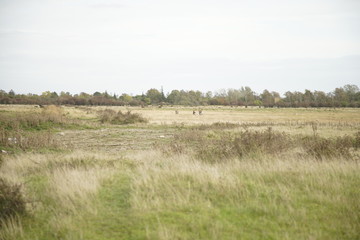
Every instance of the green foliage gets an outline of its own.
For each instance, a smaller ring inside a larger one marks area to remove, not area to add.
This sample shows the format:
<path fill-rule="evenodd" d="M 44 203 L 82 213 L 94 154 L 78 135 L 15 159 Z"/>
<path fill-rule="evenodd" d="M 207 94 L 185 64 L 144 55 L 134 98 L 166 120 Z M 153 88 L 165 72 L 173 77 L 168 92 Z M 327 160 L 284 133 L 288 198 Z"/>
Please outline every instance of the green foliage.
<path fill-rule="evenodd" d="M 61 92 L 60 95 L 55 92 L 46 91 L 42 95 L 30 94 L 16 94 L 12 90 L 8 93 L 0 89 L 0 104 L 58 104 L 81 105 L 96 105 L 119 106 L 129 105 L 134 106 L 140 106 L 161 104 L 184 105 L 192 106 L 203 105 L 220 105 L 243 106 L 285 107 L 360 107 L 360 92 L 358 86 L 348 84 L 343 87 L 337 88 L 333 91 L 328 93 L 321 91 L 314 91 L 306 90 L 302 92 L 297 91 L 293 92 L 287 91 L 282 98 L 278 92 L 265 90 L 260 94 L 253 92 L 250 87 L 243 87 L 236 89 L 221 90 L 215 93 L 209 92 L 205 93 L 198 91 L 191 90 L 187 91 L 183 90 L 173 90 L 165 96 L 165 93 L 154 88 L 149 89 L 146 94 L 131 96 L 125 93 L 118 98 L 116 94 L 111 95 L 105 91 L 104 93 L 96 92 L 93 94 L 82 93 L 72 95 L 67 92 Z"/>

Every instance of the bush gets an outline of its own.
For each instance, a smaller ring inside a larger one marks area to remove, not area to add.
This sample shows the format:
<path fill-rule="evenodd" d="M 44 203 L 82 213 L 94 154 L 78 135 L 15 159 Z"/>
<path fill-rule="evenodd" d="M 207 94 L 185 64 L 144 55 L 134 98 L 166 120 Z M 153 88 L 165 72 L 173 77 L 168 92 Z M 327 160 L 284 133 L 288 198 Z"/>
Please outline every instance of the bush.
<path fill-rule="evenodd" d="M 193 154 L 196 158 L 210 162 L 216 162 L 220 160 L 253 156 L 260 154 L 264 154 L 273 155 L 280 154 L 293 149 L 296 153 L 300 148 L 308 155 L 312 156 L 318 159 L 341 157 L 349 159 L 353 159 L 352 150 L 360 147 L 360 133 L 357 133 L 354 137 L 348 136 L 333 138 L 330 139 L 321 137 L 316 134 L 312 136 L 291 136 L 285 133 L 273 131 L 271 127 L 264 131 L 250 131 L 248 130 L 239 132 L 229 131 L 217 129 L 217 127 L 229 127 L 225 125 L 203 125 L 203 126 L 179 133 L 174 136 L 174 140 L 165 146 L 160 146 L 161 150 L 168 155 L 187 153 Z"/>
<path fill-rule="evenodd" d="M 270 128 L 265 131 L 253 131 L 235 132 L 235 133 L 223 131 L 201 131 L 197 130 L 187 131 L 177 134 L 174 139 L 169 145 L 171 146 L 163 147 L 163 151 L 168 154 L 172 152 L 176 154 L 185 152 L 186 151 L 191 151 L 199 159 L 210 162 L 216 162 L 224 159 L 236 157 L 240 158 L 255 154 L 278 154 L 288 149 L 292 146 L 293 142 L 289 135 L 283 133 L 275 132 Z"/>
<path fill-rule="evenodd" d="M 25 214 L 26 210 L 25 205 L 26 204 L 21 193 L 21 185 L 9 185 L 5 180 L 0 178 L 0 220 L 4 220 L 5 219 L 12 216 Z"/>
<path fill-rule="evenodd" d="M 310 137 L 306 137 L 302 139 L 302 145 L 307 154 L 313 156 L 317 159 L 321 160 L 325 158 L 332 158 L 337 157 L 352 158 L 351 154 L 350 149 L 355 146 L 354 139 L 348 136 L 342 137 L 338 137 L 333 139 L 329 139 L 323 138 L 316 135 Z"/>
<path fill-rule="evenodd" d="M 103 110 L 98 112 L 98 113 L 100 120 L 102 123 L 121 124 L 127 124 L 140 123 L 144 123 L 148 122 L 147 119 L 143 118 L 140 114 L 136 113 L 131 113 L 131 111 L 126 111 L 128 112 L 124 113 L 120 111 L 117 112 L 111 109 L 107 109 Z"/>

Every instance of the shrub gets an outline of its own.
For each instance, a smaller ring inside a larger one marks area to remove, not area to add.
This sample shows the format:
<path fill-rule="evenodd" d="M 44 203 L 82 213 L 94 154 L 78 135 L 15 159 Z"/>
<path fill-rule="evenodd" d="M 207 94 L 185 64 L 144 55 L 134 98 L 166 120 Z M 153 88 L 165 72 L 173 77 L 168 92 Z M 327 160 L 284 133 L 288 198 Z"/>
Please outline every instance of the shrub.
<path fill-rule="evenodd" d="M 289 135 L 283 133 L 275 132 L 270 128 L 265 131 L 247 131 L 241 132 L 211 131 L 203 131 L 197 130 L 187 131 L 177 134 L 168 147 L 161 147 L 166 154 L 172 152 L 177 154 L 187 151 L 192 151 L 198 159 L 210 162 L 216 162 L 223 159 L 236 157 L 240 158 L 255 154 L 279 154 L 288 149 L 292 146 L 293 142 Z"/>
<path fill-rule="evenodd" d="M 25 214 L 26 210 L 25 208 L 25 204 L 26 204 L 21 193 L 21 185 L 9 185 L 4 179 L 0 178 L 0 220 L 4 220 L 5 219 L 12 216 Z"/>
<path fill-rule="evenodd" d="M 120 111 L 117 112 L 111 109 L 107 109 L 103 110 L 98 112 L 98 113 L 100 120 L 102 123 L 121 124 L 146 123 L 147 121 L 148 123 L 147 119 L 143 118 L 140 114 L 136 113 L 131 113 L 131 111 L 126 111 L 128 112 L 124 113 Z"/>
<path fill-rule="evenodd" d="M 354 139 L 348 136 L 329 139 L 323 138 L 316 135 L 310 137 L 306 137 L 302 139 L 302 145 L 307 154 L 313 156 L 317 159 L 321 160 L 325 158 L 332 158 L 337 157 L 352 158 L 350 150 L 354 145 Z"/>

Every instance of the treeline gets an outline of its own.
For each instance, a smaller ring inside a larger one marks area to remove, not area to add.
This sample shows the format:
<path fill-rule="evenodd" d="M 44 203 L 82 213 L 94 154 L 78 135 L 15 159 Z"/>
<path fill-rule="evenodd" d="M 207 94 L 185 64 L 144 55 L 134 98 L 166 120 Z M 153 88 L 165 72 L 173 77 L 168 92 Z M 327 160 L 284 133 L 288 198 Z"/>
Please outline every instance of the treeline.
<path fill-rule="evenodd" d="M 250 87 L 242 87 L 239 89 L 233 89 L 223 90 L 216 92 L 208 92 L 204 93 L 199 91 L 174 90 L 166 94 L 162 90 L 154 89 L 150 89 L 144 94 L 132 96 L 128 94 L 117 95 L 106 92 L 96 92 L 92 94 L 82 93 L 73 95 L 68 92 L 57 93 L 48 91 L 44 92 L 40 95 L 34 94 L 16 94 L 12 89 L 8 92 L 0 89 L 0 104 L 33 104 L 46 105 L 50 104 L 61 105 L 94 105 L 123 106 L 173 105 L 186 105 L 190 106 L 209 105 L 242 106 L 284 107 L 360 107 L 360 94 L 359 87 L 355 85 L 345 85 L 344 87 L 336 88 L 333 92 L 326 93 L 322 91 L 314 91 L 306 90 L 303 92 L 286 92 L 282 97 L 278 92 L 265 90 L 260 94 L 255 93 Z"/>

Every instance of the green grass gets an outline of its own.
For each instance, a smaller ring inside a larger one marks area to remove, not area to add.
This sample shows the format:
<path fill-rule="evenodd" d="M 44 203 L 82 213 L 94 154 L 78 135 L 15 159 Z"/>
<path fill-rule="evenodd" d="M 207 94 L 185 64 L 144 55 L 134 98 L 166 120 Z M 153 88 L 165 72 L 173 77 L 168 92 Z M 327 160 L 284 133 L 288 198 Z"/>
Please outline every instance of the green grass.
<path fill-rule="evenodd" d="M 130 187 L 130 178 L 125 173 L 115 175 L 112 179 L 105 182 L 103 187 L 99 192 L 96 201 L 97 214 L 91 214 L 86 217 L 86 220 L 79 225 L 79 229 L 83 229 L 83 238 L 96 240 L 105 239 L 145 239 L 144 232 L 136 217 L 132 211 L 130 202 L 129 200 L 131 192 Z"/>
<path fill-rule="evenodd" d="M 95 157 L 65 157 L 63 165 L 59 157 L 54 160 L 46 160 L 46 164 L 39 166 L 35 165 L 39 170 L 28 168 L 25 188 L 29 199 L 35 203 L 32 213 L 22 219 L 23 236 L 10 239 L 203 239 L 358 239 L 360 231 L 360 208 L 358 204 L 360 177 L 356 163 L 338 161 L 297 163 L 291 160 L 266 160 L 252 164 L 250 159 L 240 163 L 233 162 L 234 166 L 230 168 L 223 164 L 211 164 L 189 159 L 183 160 L 184 156 L 170 159 L 158 153 L 141 156 L 142 160 L 130 159 L 108 160 Z M 60 200 L 52 193 L 50 180 L 52 172 L 58 169 L 93 169 L 100 166 L 115 166 L 115 174 L 101 182 L 101 186 L 95 195 L 88 201 L 79 200 L 74 210 L 61 207 Z"/>

